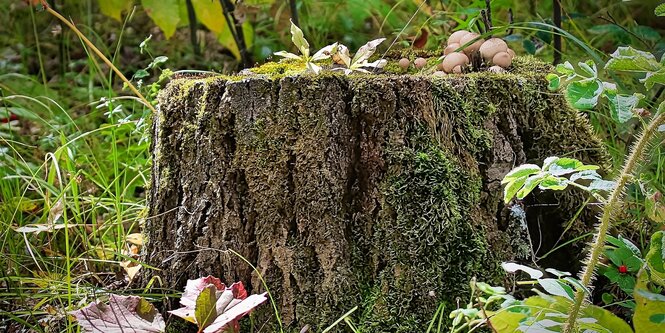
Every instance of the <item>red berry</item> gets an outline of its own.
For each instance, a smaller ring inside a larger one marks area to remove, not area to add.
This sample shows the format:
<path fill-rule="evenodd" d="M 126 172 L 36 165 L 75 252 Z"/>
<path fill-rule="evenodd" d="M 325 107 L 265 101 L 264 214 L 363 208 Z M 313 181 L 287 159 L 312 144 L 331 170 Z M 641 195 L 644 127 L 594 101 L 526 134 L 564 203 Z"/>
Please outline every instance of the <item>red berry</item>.
<path fill-rule="evenodd" d="M 618 271 L 623 274 L 627 273 L 628 271 L 627 267 L 626 265 L 622 265 L 618 267 Z"/>

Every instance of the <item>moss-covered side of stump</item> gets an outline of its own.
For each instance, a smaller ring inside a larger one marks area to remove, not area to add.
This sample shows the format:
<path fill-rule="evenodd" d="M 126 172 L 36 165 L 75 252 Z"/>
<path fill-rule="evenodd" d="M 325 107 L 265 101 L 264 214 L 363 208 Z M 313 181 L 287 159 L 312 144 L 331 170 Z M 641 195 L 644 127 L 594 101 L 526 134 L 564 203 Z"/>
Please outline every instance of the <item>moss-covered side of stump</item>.
<path fill-rule="evenodd" d="M 187 279 L 209 274 L 222 277 L 228 283 L 242 279 L 252 292 L 265 291 L 259 272 L 273 295 L 286 331 L 298 332 L 305 324 L 321 330 L 354 306 L 359 306 L 352 319 L 367 332 L 423 332 L 441 301 L 448 312 L 456 307 L 456 298 L 466 299 L 470 278 L 501 284 L 500 261 L 531 258 L 528 236 L 502 201 L 501 179 L 512 167 L 527 162 L 538 163 L 550 155 L 574 156 L 587 163 L 604 164 L 607 158 L 585 119 L 570 108 L 562 95 L 548 90 L 544 76 L 549 67 L 530 58 L 518 58 L 512 72 L 502 74 L 480 73 L 439 77 L 424 75 L 285 75 L 284 68 L 274 64 L 257 70 L 261 76 L 184 78 L 173 80 L 160 96 L 159 112 L 154 119 L 153 163 L 145 260 L 163 270 L 154 272 L 171 288 L 181 289 Z M 582 195 L 572 192 L 562 195 L 541 194 L 531 197 L 525 205 L 532 229 L 540 226 L 544 250 L 548 250 L 547 236 L 557 234 L 582 203 Z M 256 312 L 257 325 L 277 326 L 270 304 Z M 588 230 L 594 216 L 588 211 L 576 221 L 573 230 Z M 580 246 L 563 249 L 566 259 L 579 255 Z M 254 269 L 227 249 L 236 251 L 258 269 Z"/>

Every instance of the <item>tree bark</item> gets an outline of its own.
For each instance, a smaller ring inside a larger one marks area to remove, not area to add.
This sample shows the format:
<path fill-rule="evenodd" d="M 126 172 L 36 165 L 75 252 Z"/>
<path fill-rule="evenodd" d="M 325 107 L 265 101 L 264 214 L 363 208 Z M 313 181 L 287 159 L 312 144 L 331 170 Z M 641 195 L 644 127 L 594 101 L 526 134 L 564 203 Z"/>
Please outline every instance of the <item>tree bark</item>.
<path fill-rule="evenodd" d="M 541 254 L 548 251 L 583 201 L 580 192 L 537 193 L 520 204 L 503 206 L 501 180 L 512 167 L 528 162 L 539 164 L 550 155 L 574 156 L 587 163 L 605 165 L 608 159 L 585 119 L 571 109 L 561 94 L 549 92 L 544 75 L 549 66 L 518 61 L 512 74 L 488 74 L 442 77 L 381 75 L 348 77 L 337 75 L 283 77 L 275 76 L 180 78 L 172 81 L 160 97 L 160 112 L 154 119 L 153 164 L 146 232 L 148 240 L 144 254 L 146 262 L 163 270 L 147 272 L 161 277 L 168 287 L 181 290 L 188 279 L 213 274 L 228 282 L 243 281 L 251 292 L 264 292 L 259 273 L 275 298 L 286 332 L 297 331 L 307 324 L 320 331 L 354 306 L 360 307 L 352 319 L 367 332 L 423 332 L 437 307 L 443 301 L 447 313 L 457 307 L 456 297 L 467 298 L 468 282 L 474 276 L 483 282 L 502 283 L 501 260 L 532 260 L 530 242 L 540 246 Z M 568 271 L 581 255 L 582 243 L 561 249 L 566 259 L 546 263 Z M 590 229 L 594 219 L 590 210 L 575 221 L 570 238 Z M 256 311 L 257 324 L 277 325 L 270 305 Z M 256 272 L 240 258 L 225 250 L 233 249 L 258 268 Z"/>

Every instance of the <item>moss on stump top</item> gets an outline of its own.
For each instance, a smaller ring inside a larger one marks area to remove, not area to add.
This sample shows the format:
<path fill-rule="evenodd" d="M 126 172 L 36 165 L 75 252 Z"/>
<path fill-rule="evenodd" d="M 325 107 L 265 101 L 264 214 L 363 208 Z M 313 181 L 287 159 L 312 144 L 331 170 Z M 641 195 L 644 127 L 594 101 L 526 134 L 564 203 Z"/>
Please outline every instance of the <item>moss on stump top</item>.
<path fill-rule="evenodd" d="M 449 311 L 456 307 L 456 297 L 466 299 L 469 280 L 473 277 L 493 283 L 502 283 L 501 260 L 529 260 L 532 256 L 527 226 L 541 227 L 540 249 L 551 250 L 563 226 L 583 203 L 583 195 L 572 191 L 560 194 L 536 193 L 525 200 L 524 205 L 503 205 L 500 179 L 514 166 L 529 162 L 538 163 L 550 155 L 572 156 L 590 164 L 603 164 L 608 160 L 600 142 L 593 136 L 587 120 L 571 109 L 561 93 L 548 91 L 545 75 L 551 67 L 532 58 L 517 58 L 508 73 L 497 74 L 485 72 L 437 77 L 421 73 L 344 76 L 338 73 L 294 75 L 293 63 L 269 64 L 251 70 L 254 74 L 234 76 L 184 77 L 173 80 L 160 96 L 159 112 L 153 123 L 153 160 L 145 261 L 163 270 L 155 273 L 170 287 L 181 289 L 187 279 L 209 274 L 222 277 L 228 283 L 241 280 L 255 293 L 265 290 L 258 274 L 262 275 L 276 300 L 286 331 L 298 332 L 305 324 L 321 330 L 354 306 L 360 306 L 352 317 L 364 332 L 423 332 L 440 303 Z M 564 262 L 552 262 L 548 265 L 571 271 L 580 255 L 581 243 L 562 248 Z M 594 213 L 584 211 L 572 226 L 571 238 L 591 228 Z M 267 320 L 276 325 L 270 305 L 257 312 L 258 323 Z M 229 252 L 231 248 L 257 267 L 257 271 Z"/>

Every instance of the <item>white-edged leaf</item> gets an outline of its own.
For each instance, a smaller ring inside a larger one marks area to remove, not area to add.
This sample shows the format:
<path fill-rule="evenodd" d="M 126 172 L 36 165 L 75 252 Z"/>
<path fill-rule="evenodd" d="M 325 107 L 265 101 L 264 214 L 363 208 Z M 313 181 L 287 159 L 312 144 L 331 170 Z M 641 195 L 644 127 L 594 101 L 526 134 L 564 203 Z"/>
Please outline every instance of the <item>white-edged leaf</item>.
<path fill-rule="evenodd" d="M 289 59 L 300 60 L 302 60 L 302 57 L 292 53 L 285 51 L 278 51 L 273 54 L 279 56 Z"/>
<path fill-rule="evenodd" d="M 539 279 L 543 276 L 543 272 L 539 270 L 523 265 L 515 263 L 509 262 L 503 262 L 501 265 L 503 269 L 507 272 L 512 273 L 514 273 L 518 271 L 522 271 L 528 274 L 529 274 L 532 279 Z"/>
<path fill-rule="evenodd" d="M 386 38 L 379 38 L 381 39 L 376 39 L 369 42 L 364 45 L 358 50 L 353 58 L 352 63 L 354 64 L 358 63 L 362 63 L 366 61 L 373 55 L 376 50 L 376 47 L 383 42 Z"/>
<path fill-rule="evenodd" d="M 335 53 L 338 47 L 338 43 L 336 42 L 325 47 L 316 52 L 312 57 L 311 61 L 318 61 L 330 58 L 331 54 Z"/>
<path fill-rule="evenodd" d="M 205 333 L 212 333 L 219 332 L 233 321 L 243 316 L 267 300 L 266 293 L 258 294 L 251 295 L 240 302 L 231 308 L 227 308 L 225 312 L 216 318 L 214 322 L 203 331 Z"/>
<path fill-rule="evenodd" d="M 572 288 L 566 284 L 556 279 L 546 278 L 544 279 L 539 279 L 538 282 L 545 291 L 552 295 L 561 296 L 566 298 L 572 301 L 574 296 L 574 292 Z"/>
<path fill-rule="evenodd" d="M 309 44 L 305 38 L 303 33 L 301 29 L 293 23 L 291 19 L 291 25 L 290 30 L 292 37 L 292 41 L 300 51 L 305 58 L 309 58 L 309 48 L 310 48 Z"/>
<path fill-rule="evenodd" d="M 306 63 L 306 67 L 307 69 L 315 74 L 319 74 L 321 70 L 321 67 L 309 61 Z"/>
<path fill-rule="evenodd" d="M 514 179 L 520 178 L 525 176 L 529 176 L 532 174 L 540 172 L 541 168 L 539 166 L 532 164 L 525 164 L 517 167 L 512 170 L 505 175 L 501 183 L 504 184 L 509 182 Z"/>

